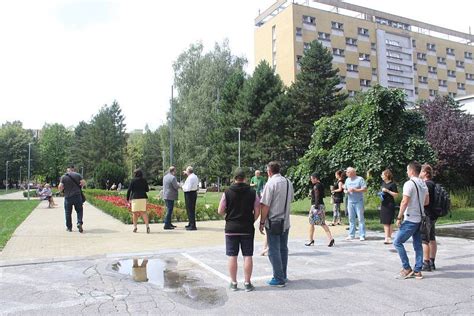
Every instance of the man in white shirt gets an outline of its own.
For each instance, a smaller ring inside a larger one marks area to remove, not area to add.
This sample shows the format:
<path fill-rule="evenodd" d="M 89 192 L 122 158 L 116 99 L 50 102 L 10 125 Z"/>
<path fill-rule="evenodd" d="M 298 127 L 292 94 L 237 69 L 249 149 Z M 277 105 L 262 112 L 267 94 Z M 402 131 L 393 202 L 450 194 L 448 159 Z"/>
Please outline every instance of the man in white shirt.
<path fill-rule="evenodd" d="M 424 205 L 429 205 L 429 198 L 428 189 L 423 180 L 419 178 L 421 168 L 421 164 L 415 161 L 408 164 L 407 169 L 407 173 L 409 180 L 403 185 L 403 198 L 400 205 L 400 209 L 397 218 L 396 224 L 399 228 L 399 230 L 393 244 L 399 254 L 403 267 L 398 278 L 405 279 L 414 277 L 417 279 L 422 279 L 421 271 L 423 262 L 423 255 L 422 242 L 420 230 L 420 224 L 423 213 L 424 217 Z M 416 260 L 414 269 L 412 270 L 403 244 L 410 238 L 412 237 Z"/>
<path fill-rule="evenodd" d="M 199 188 L 199 181 L 198 177 L 194 174 L 192 166 L 188 166 L 184 172 L 187 176 L 185 183 L 181 186 L 184 192 L 186 208 L 187 213 L 189 221 L 188 225 L 185 226 L 186 230 L 197 230 L 196 226 L 195 217 L 195 209 L 197 197 L 197 192 Z"/>

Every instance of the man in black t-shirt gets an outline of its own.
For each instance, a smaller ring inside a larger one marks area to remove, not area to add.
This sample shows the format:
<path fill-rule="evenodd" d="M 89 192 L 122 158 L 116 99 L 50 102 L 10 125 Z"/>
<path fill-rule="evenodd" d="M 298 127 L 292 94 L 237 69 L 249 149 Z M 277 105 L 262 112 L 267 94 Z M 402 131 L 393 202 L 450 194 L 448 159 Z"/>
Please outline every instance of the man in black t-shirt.
<path fill-rule="evenodd" d="M 423 164 L 420 174 L 420 178 L 424 180 L 427 187 L 428 187 L 429 199 L 429 204 L 425 206 L 424 210 L 426 215 L 430 220 L 430 229 L 428 234 L 421 234 L 423 250 L 423 264 L 422 271 L 431 271 L 436 269 L 435 265 L 435 261 L 437 250 L 436 234 L 435 229 L 435 224 L 437 220 L 437 215 L 433 212 L 432 208 L 434 200 L 435 187 L 435 183 L 432 179 L 433 175 L 433 171 L 432 167 L 428 164 Z"/>
<path fill-rule="evenodd" d="M 83 231 L 83 204 L 84 202 L 82 198 L 81 189 L 85 185 L 85 181 L 79 173 L 76 173 L 73 165 L 70 165 L 67 169 L 67 173 L 62 176 L 58 188 L 60 191 L 64 191 L 64 201 L 65 215 L 67 231 L 70 232 L 72 231 L 72 208 L 76 209 L 77 217 L 77 227 L 80 233 L 84 232 Z"/>
<path fill-rule="evenodd" d="M 222 196 L 219 206 L 218 214 L 225 216 L 226 223 L 225 227 L 226 253 L 228 257 L 228 264 L 231 280 L 230 289 L 236 292 L 237 288 L 236 274 L 237 276 L 237 259 L 240 247 L 242 250 L 242 254 L 244 258 L 244 275 L 245 281 L 244 286 L 246 291 L 253 291 L 254 287 L 250 282 L 253 267 L 254 233 L 255 230 L 254 225 L 255 220 L 260 216 L 260 200 L 255 192 L 245 181 L 245 173 L 240 168 L 235 171 L 234 178 L 235 182 L 229 187 Z"/>

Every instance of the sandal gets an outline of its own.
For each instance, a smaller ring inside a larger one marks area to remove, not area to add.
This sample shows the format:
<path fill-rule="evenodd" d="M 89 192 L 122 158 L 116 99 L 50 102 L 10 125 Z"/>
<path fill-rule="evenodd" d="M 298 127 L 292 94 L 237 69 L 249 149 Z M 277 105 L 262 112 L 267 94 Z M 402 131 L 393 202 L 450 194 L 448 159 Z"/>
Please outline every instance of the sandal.
<path fill-rule="evenodd" d="M 133 230 L 134 234 L 135 233 L 137 232 L 137 228 L 136 226 Z"/>

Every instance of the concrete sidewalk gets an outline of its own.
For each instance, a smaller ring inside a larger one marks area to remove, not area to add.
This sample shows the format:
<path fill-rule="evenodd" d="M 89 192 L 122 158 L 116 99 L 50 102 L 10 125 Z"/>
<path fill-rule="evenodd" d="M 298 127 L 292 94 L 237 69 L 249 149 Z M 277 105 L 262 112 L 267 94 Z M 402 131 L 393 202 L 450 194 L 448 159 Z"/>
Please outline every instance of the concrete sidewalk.
<path fill-rule="evenodd" d="M 23 191 L 16 191 L 18 192 L 9 193 L 0 195 L 0 200 L 26 200 L 26 199 L 23 195 Z"/>
<path fill-rule="evenodd" d="M 174 223 L 179 227 L 174 230 L 163 230 L 163 224 L 151 224 L 151 234 L 145 234 L 145 225 L 141 224 L 138 228 L 138 233 L 132 233 L 132 225 L 127 225 L 104 213 L 89 203 L 84 203 L 84 233 L 80 234 L 74 226 L 72 233 L 66 231 L 64 220 L 63 198 L 54 198 L 59 207 L 49 209 L 46 203 L 41 203 L 16 230 L 0 255 L 0 263 L 8 261 L 18 261 L 57 260 L 72 257 L 98 256 L 108 254 L 139 252 L 153 252 L 161 250 L 224 245 L 224 221 L 206 221 L 197 223 L 198 231 L 187 231 L 183 228 L 187 223 Z M 290 239 L 307 239 L 308 221 L 305 216 L 291 216 Z M 316 227 L 316 245 L 327 245 L 327 240 L 322 228 Z M 335 237 L 346 235 L 345 226 L 330 227 Z M 256 232 L 256 251 L 260 251 L 263 241 L 263 236 Z M 75 214 L 73 210 L 73 222 L 75 222 Z"/>

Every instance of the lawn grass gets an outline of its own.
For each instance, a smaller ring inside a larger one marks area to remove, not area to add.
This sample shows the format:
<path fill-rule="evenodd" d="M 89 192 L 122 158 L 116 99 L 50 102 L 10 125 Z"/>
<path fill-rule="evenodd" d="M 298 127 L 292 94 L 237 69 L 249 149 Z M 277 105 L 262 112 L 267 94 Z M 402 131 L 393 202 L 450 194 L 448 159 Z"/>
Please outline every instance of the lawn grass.
<path fill-rule="evenodd" d="M 32 200 L 28 201 L 18 200 L 5 200 L 0 202 L 0 249 L 3 249 L 7 242 L 10 238 L 15 230 L 25 219 L 40 202 L 39 200 Z"/>

